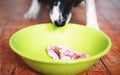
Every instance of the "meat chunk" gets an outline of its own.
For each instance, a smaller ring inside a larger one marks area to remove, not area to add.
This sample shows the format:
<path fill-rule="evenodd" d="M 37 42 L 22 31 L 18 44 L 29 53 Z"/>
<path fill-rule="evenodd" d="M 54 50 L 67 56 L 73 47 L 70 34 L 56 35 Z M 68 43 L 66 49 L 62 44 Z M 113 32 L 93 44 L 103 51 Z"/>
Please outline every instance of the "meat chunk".
<path fill-rule="evenodd" d="M 47 48 L 47 52 L 49 56 L 53 58 L 55 60 L 60 60 L 58 59 L 64 60 L 68 60 L 77 59 L 89 57 L 89 55 L 87 54 L 83 54 L 79 53 L 68 47 L 60 46 L 51 46 Z"/>
<path fill-rule="evenodd" d="M 87 54 L 82 54 L 78 52 L 75 51 L 69 47 L 59 46 L 49 46 L 47 49 L 47 51 L 48 55 L 54 59 L 55 60 L 70 60 L 84 58 L 89 57 L 89 55 Z"/>

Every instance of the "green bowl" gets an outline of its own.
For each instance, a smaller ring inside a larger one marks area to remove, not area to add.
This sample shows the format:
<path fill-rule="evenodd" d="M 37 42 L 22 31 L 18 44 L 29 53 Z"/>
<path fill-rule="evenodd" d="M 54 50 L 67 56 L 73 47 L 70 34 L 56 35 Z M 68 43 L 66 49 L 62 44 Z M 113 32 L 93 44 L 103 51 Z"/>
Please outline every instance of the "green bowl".
<path fill-rule="evenodd" d="M 28 27 L 22 29 L 13 34 L 9 42 L 10 46 L 14 52 L 15 52 L 20 56 L 21 56 L 24 61 L 31 67 L 35 70 L 40 72 L 44 74 L 51 75 L 74 75 L 80 72 L 86 71 L 88 69 L 92 66 L 103 56 L 110 50 L 111 46 L 111 41 L 108 36 L 104 34 L 104 33 L 91 28 L 86 27 L 81 25 L 73 24 L 68 24 L 63 27 L 57 27 L 54 25 L 50 23 L 46 23 L 48 24 L 41 24 L 35 25 Z M 61 61 L 63 60 L 56 61 L 52 59 L 52 58 L 48 56 L 46 50 L 48 46 L 58 46 L 58 45 L 70 47 L 75 50 L 82 53 L 86 53 L 90 55 L 90 57 L 82 59 L 71 60 L 69 61 Z"/>

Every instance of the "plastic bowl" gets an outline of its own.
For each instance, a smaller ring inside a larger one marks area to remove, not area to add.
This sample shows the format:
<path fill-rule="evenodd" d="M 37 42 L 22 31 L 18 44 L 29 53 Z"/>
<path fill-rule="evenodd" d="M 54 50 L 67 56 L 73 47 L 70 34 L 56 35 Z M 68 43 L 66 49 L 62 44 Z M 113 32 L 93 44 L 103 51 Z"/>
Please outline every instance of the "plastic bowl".
<path fill-rule="evenodd" d="M 110 50 L 111 46 L 111 41 L 108 36 L 104 34 L 104 33 L 91 28 L 86 27 L 81 25 L 75 24 L 68 24 L 63 27 L 57 27 L 54 25 L 50 23 L 46 23 L 48 24 L 41 24 L 35 25 L 28 27 L 22 29 L 13 34 L 9 42 L 10 46 L 14 52 L 15 52 L 20 56 L 21 56 L 24 61 L 31 67 L 35 70 L 40 72 L 44 74 L 51 75 L 74 75 L 80 72 L 86 71 L 88 69 L 92 66 L 102 57 Z M 56 61 L 49 57 L 46 51 L 47 47 L 50 46 L 56 46 L 58 45 L 70 47 L 75 50 L 79 52 L 89 54 L 90 56 L 90 57 L 82 59 L 79 59 L 67 61 L 61 61 L 63 60 Z"/>

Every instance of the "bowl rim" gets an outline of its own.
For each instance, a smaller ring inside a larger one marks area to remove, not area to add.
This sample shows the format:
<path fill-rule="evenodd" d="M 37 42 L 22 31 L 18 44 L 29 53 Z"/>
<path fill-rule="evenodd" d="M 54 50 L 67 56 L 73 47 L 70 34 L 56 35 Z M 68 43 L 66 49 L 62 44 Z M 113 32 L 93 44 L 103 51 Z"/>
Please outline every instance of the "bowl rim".
<path fill-rule="evenodd" d="M 103 32 L 101 31 L 99 31 L 95 29 L 84 26 L 80 24 L 68 23 L 71 24 L 82 26 L 86 28 L 88 28 L 96 31 L 100 33 L 104 36 L 105 36 L 106 39 L 107 37 L 108 43 L 108 44 L 106 48 L 103 50 L 105 51 L 103 51 L 100 53 L 99 53 L 96 55 L 86 58 L 73 60 L 68 60 L 70 61 L 66 60 L 68 61 L 63 61 L 59 60 L 57 61 L 52 59 L 51 61 L 45 60 L 40 61 L 42 60 L 38 60 L 34 58 L 24 54 L 15 48 L 14 47 L 12 44 L 12 40 L 16 33 L 26 28 L 31 27 L 33 27 L 31 26 L 29 26 L 19 30 L 12 35 L 9 40 L 9 44 L 11 48 L 11 50 L 21 57 L 27 59 L 27 60 L 31 60 L 37 62 L 45 63 L 54 64 L 69 64 L 82 63 L 87 62 L 93 60 L 97 60 L 104 56 L 106 53 L 107 55 L 107 53 L 110 49 L 112 45 L 111 39 Z M 45 23 L 41 24 L 32 25 L 34 26 L 38 26 L 36 25 L 40 26 L 38 25 L 52 24 L 50 23 Z"/>

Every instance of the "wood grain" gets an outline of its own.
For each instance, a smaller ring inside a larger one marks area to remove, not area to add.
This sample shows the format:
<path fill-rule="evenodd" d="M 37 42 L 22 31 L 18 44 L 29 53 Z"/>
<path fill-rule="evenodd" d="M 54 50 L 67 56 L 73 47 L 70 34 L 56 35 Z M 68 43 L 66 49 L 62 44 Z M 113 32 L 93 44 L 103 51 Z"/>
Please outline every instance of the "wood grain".
<path fill-rule="evenodd" d="M 104 63 L 106 67 L 109 71 L 111 75 L 119 75 L 120 73 L 120 20 L 119 22 L 120 18 L 120 14 L 119 16 L 120 10 L 120 6 L 118 2 L 118 0 L 113 0 L 115 1 L 111 0 L 107 1 L 108 0 L 104 0 L 104 3 L 103 0 L 99 0 L 97 3 L 97 7 L 99 8 L 98 11 L 100 17 L 101 15 L 100 19 L 101 17 L 101 22 L 100 24 L 104 32 L 111 38 L 112 42 L 112 47 L 110 51 L 107 55 L 102 58 L 102 60 Z M 104 13 L 103 11 L 104 9 Z"/>

